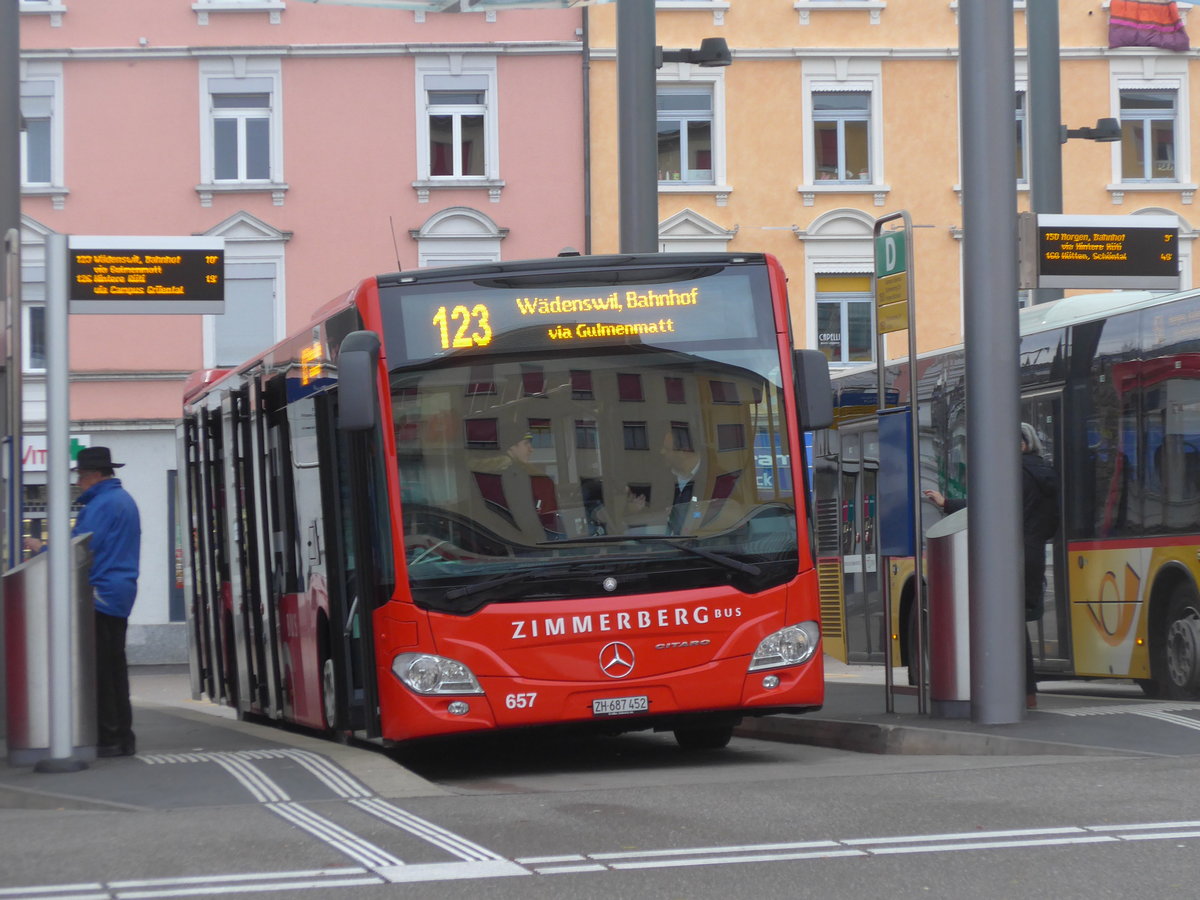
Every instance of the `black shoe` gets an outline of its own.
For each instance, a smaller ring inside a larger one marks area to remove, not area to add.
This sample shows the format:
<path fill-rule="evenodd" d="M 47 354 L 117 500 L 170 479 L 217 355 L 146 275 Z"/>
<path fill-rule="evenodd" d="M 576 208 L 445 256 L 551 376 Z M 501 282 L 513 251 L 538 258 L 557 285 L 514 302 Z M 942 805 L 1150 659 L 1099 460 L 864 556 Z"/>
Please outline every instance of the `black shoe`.
<path fill-rule="evenodd" d="M 126 756 L 132 756 L 136 754 L 136 746 L 132 743 L 127 744 L 107 745 L 101 745 L 97 747 L 97 758 L 110 758 Z"/>

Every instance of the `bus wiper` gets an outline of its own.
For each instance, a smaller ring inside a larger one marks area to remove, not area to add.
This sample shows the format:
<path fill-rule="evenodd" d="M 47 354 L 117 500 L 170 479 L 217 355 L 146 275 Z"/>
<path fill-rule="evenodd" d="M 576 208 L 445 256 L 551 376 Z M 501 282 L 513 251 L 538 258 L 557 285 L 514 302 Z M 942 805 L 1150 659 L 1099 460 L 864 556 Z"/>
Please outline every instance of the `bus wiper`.
<path fill-rule="evenodd" d="M 673 535 L 653 535 L 635 534 L 633 535 L 597 535 L 557 541 L 538 542 L 537 546 L 567 546 L 577 544 L 637 542 L 664 542 L 690 553 L 716 563 L 729 569 L 753 576 L 761 575 L 761 568 L 751 563 L 746 563 L 727 555 L 715 552 L 696 545 L 695 538 Z"/>
<path fill-rule="evenodd" d="M 448 590 L 445 594 L 445 599 L 450 602 L 472 596 L 479 593 L 524 579 L 537 580 L 564 574 L 570 571 L 572 567 L 566 566 L 556 566 L 548 568 L 529 568 L 521 569 L 488 579 Z"/>

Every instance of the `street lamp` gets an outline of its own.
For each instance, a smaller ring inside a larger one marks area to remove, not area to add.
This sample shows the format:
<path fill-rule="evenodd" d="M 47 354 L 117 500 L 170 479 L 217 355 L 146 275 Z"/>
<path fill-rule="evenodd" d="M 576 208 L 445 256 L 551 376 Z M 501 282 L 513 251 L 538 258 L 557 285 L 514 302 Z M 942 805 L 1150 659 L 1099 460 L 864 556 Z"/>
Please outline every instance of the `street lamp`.
<path fill-rule="evenodd" d="M 1084 126 L 1076 129 L 1068 129 L 1065 125 L 1061 127 L 1060 143 L 1065 143 L 1072 138 L 1080 138 L 1100 142 L 1115 142 L 1121 140 L 1122 136 L 1121 123 L 1117 118 L 1099 118 L 1095 127 Z"/>
<path fill-rule="evenodd" d="M 729 66 L 733 60 L 725 38 L 703 38 L 698 49 L 663 50 L 662 46 L 656 47 L 656 68 L 661 68 L 664 62 L 682 62 L 694 64 L 703 67 L 722 67 Z"/>

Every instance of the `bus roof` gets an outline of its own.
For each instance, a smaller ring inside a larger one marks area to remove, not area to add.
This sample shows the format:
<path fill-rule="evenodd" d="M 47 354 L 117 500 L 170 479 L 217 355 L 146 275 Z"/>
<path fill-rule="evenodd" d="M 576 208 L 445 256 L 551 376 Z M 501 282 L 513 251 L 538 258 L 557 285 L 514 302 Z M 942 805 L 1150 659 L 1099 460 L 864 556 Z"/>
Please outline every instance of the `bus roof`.
<path fill-rule="evenodd" d="M 1050 329 L 1069 326 L 1174 299 L 1180 294 L 1170 292 L 1169 291 L 1110 291 L 1075 295 L 1051 302 L 1023 308 L 1019 315 L 1019 329 L 1021 334 L 1028 334 Z"/>

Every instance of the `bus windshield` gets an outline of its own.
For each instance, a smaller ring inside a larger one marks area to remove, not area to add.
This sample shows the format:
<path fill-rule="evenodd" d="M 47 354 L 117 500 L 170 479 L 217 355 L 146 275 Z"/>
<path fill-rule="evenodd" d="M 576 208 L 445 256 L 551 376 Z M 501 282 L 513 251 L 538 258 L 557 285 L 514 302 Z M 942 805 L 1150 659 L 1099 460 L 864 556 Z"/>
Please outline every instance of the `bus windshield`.
<path fill-rule="evenodd" d="M 391 386 L 408 576 L 413 598 L 422 607 L 465 615 L 489 603 L 613 595 L 730 585 L 748 593 L 793 579 L 798 568 L 797 525 L 789 464 L 793 438 L 785 424 L 779 357 L 772 336 L 735 349 L 681 350 L 639 344 L 552 355 L 531 353 L 444 360 L 432 368 L 392 372 Z"/>

